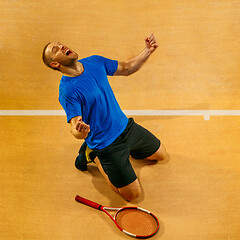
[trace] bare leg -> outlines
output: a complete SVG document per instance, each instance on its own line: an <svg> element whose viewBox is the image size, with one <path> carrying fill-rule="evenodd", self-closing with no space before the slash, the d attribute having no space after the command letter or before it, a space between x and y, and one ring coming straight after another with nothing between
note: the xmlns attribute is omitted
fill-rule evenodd
<svg viewBox="0 0 240 240"><path fill-rule="evenodd" d="M105 179L112 189L112 190L121 195L124 199L128 201L132 201L138 197L140 197L139 196L141 192L141 187L139 182L138 179L124 187L120 188L115 187L110 181L107 175L104 171L100 162L98 158L96 156L95 161L95 162L98 168L104 177ZM162 161L165 160L167 157L167 153L165 148L163 144L161 144L159 148L154 154L147 158L145 159L152 160Z"/></svg>
<svg viewBox="0 0 240 240"><path fill-rule="evenodd" d="M158 150L152 155L145 159L152 160L162 161L166 159L168 155L165 148L163 144L161 144Z"/></svg>
<svg viewBox="0 0 240 240"><path fill-rule="evenodd" d="M121 188L118 188L118 190L120 194L124 199L128 201L132 201L139 197L141 193L141 187L139 182L137 178L135 181L129 184L128 185Z"/></svg>
<svg viewBox="0 0 240 240"><path fill-rule="evenodd" d="M94 160L100 172L101 172L105 179L112 189L114 191L122 196L125 200L130 201L134 200L135 199L140 195L141 191L141 188L138 179L137 179L133 182L128 185L121 188L116 188L110 181L107 175L104 171L100 162L98 158L96 156L95 160Z"/></svg>
<svg viewBox="0 0 240 240"><path fill-rule="evenodd" d="M96 164L99 170L105 179L112 189L114 191L119 194L120 194L118 190L110 181L106 173L105 173L99 160L97 156L94 161Z"/></svg>
<svg viewBox="0 0 240 240"><path fill-rule="evenodd" d="M139 182L137 178L135 181L128 185L124 187L120 188L118 188L119 193L128 201L131 201L137 198L141 193L141 187ZM168 155L165 148L163 144L161 144L159 148L154 154L147 158L146 159L150 160L154 160L161 161L166 160Z"/></svg>

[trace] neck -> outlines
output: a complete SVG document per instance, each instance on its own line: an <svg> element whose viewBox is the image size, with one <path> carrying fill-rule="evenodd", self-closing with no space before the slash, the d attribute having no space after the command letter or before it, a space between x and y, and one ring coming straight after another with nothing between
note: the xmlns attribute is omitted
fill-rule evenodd
<svg viewBox="0 0 240 240"><path fill-rule="evenodd" d="M61 66L60 72L61 70L62 74L70 77L74 77L79 76L84 72L84 68L82 64L83 63L81 63L77 61L76 61L73 66L67 66L69 67Z"/></svg>

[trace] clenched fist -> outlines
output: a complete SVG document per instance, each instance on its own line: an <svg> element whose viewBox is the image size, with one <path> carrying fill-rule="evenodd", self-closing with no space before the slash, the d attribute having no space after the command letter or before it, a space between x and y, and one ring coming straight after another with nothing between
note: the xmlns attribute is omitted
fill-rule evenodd
<svg viewBox="0 0 240 240"><path fill-rule="evenodd" d="M150 37L145 38L145 41L146 47L148 50L150 54L154 52L159 45L158 44L156 40L154 35L152 34L151 33Z"/></svg>
<svg viewBox="0 0 240 240"><path fill-rule="evenodd" d="M74 136L78 139L83 139L87 138L88 134L90 131L90 126L82 121L82 117L80 116L76 117L75 116L72 120L71 118L71 131Z"/></svg>
<svg viewBox="0 0 240 240"><path fill-rule="evenodd" d="M86 133L88 134L90 131L90 126L82 121L82 118L79 118L76 123L75 129L79 132Z"/></svg>

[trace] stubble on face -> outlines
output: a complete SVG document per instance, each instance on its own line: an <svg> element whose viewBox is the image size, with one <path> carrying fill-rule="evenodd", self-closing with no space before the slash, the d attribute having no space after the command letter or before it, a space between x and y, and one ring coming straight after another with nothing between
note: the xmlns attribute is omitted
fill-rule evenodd
<svg viewBox="0 0 240 240"><path fill-rule="evenodd" d="M76 63L75 62L78 58L78 54L71 49L64 45L59 42L55 43L55 42L51 43L50 43L46 52L47 55L51 61L52 62L57 62L62 65L67 67L72 66Z"/></svg>

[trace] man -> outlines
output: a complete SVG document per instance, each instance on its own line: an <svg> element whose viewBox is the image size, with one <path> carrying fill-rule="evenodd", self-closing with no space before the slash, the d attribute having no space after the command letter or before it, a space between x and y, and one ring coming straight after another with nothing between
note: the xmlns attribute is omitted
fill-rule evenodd
<svg viewBox="0 0 240 240"><path fill-rule="evenodd" d="M122 75L126 76L130 75L139 70L149 57L157 48L158 44L153 34L145 40L145 49L137 56L123 62L109 59L99 56L93 56L78 60L78 54L71 49L58 42L53 42L46 45L43 51L43 60L46 65L51 68L59 71L63 74L59 88L59 100L67 115L67 121L71 127L71 132L76 139L85 139L75 163L76 167L81 170L86 170L86 163L94 161L105 178L114 191L118 193L127 201L131 201L137 198L141 192L141 187L129 160L130 155L136 159L162 160L166 158L166 151L163 145L153 134L134 122L132 118L128 119L119 107L108 81L107 75L114 76Z"/></svg>

